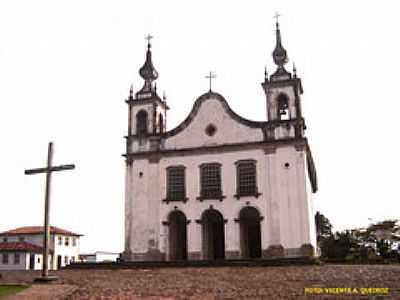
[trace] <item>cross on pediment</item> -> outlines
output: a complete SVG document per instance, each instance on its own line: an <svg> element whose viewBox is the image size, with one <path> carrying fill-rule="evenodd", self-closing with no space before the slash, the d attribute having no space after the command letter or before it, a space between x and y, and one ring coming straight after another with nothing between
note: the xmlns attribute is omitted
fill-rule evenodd
<svg viewBox="0 0 400 300"><path fill-rule="evenodd" d="M216 78L216 75L211 72L209 72L209 76L208 74L205 78L209 79L209 90L211 93L212 87L212 79Z"/></svg>

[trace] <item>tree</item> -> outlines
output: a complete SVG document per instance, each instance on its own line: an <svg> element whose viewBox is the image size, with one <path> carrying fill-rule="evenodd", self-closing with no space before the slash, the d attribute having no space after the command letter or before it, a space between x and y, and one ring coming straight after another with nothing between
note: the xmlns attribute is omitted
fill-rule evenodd
<svg viewBox="0 0 400 300"><path fill-rule="evenodd" d="M385 220L371 225L363 232L359 233L359 238L362 244L366 244L371 243L375 244L375 245L378 250L380 255L384 258L389 258L392 253L392 246L395 241L400 241L400 237L398 234L400 227L398 224L398 220Z"/></svg>
<svg viewBox="0 0 400 300"><path fill-rule="evenodd" d="M354 238L350 231L344 231L342 232L337 232L327 237L322 238L320 248L321 246L321 257L328 259L344 259L350 254L352 249L358 248L357 242Z"/></svg>
<svg viewBox="0 0 400 300"><path fill-rule="evenodd" d="M330 223L329 219L327 218L322 214L321 214L318 210L315 215L315 220L317 235L317 241L319 245L324 239L325 239L329 238L332 234L332 226Z"/></svg>

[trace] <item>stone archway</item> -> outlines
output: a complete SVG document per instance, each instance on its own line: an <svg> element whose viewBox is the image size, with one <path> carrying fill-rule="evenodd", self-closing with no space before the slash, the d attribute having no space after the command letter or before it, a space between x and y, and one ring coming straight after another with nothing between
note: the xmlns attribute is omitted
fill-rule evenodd
<svg viewBox="0 0 400 300"><path fill-rule="evenodd" d="M261 248L261 229L260 222L262 218L259 213L257 209L253 207L246 207L241 210L239 214L240 230L240 239L242 258L249 258L251 259L256 258L260 258L262 253Z"/></svg>
<svg viewBox="0 0 400 300"><path fill-rule="evenodd" d="M214 209L208 209L203 213L201 221L202 225L203 255L204 259L212 260L223 259L225 258L225 243L224 220L222 214L218 211Z"/></svg>
<svg viewBox="0 0 400 300"><path fill-rule="evenodd" d="M177 210L170 213L168 218L169 230L169 260L187 260L187 219L184 213L178 210Z"/></svg>

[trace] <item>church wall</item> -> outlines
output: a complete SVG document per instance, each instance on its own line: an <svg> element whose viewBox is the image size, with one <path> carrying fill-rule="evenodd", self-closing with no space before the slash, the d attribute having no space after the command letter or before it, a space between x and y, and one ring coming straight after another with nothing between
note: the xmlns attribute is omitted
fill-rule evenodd
<svg viewBox="0 0 400 300"><path fill-rule="evenodd" d="M270 245L282 245L287 251L288 255L299 254L299 248L304 244L310 243L315 246L314 235L312 229L314 225L310 223L309 218L313 219L311 201L308 197L306 186L308 185L305 162L305 154L303 150L297 151L294 146L282 146L270 152L259 149L210 154L197 154L174 157L162 157L159 162L150 162L146 159L135 160L127 170L126 227L126 246L138 260L161 259L168 257L168 227L166 223L169 214L176 209L182 211L190 222L187 226L188 250L190 259L201 259L202 247L202 227L199 221L204 211L212 207L220 212L227 221L225 225L225 248L227 256L232 255L240 255L240 224L234 220L239 217L240 210L247 205L257 208L263 218L261 222L261 229L262 249L266 250ZM214 162L221 163L222 192L225 197L223 201L215 200L205 200L201 201L196 198L200 195L200 164ZM261 194L258 198L254 197L242 197L238 200L234 196L236 192L236 162L243 159L253 159L257 161L257 183L258 189ZM187 203L176 201L167 203L161 200L166 198L166 168L175 165L185 165ZM141 178L140 172L144 173Z"/></svg>
<svg viewBox="0 0 400 300"><path fill-rule="evenodd" d="M125 245L126 251L137 254L137 260L142 260L159 259L159 252L160 247L159 242L160 233L159 212L159 208L161 200L159 189L159 173L158 164L154 163L150 163L145 159L134 161L131 166L128 165L127 170L126 209L125 224L126 228Z"/></svg>
<svg viewBox="0 0 400 300"><path fill-rule="evenodd" d="M200 106L198 112L186 128L182 131L173 136L166 138L164 145L164 149L176 149L197 147L206 146L212 146L226 144L234 144L240 142L250 142L263 141L264 137L261 128L253 128L244 125L235 120L228 114L221 101L213 98L208 98ZM207 125L213 124L216 128L216 133L212 136L207 135L206 131Z"/></svg>
<svg viewBox="0 0 400 300"><path fill-rule="evenodd" d="M240 251L240 238L239 223L234 221L239 217L240 210L248 204L249 205L257 208L264 219L261 223L262 239L262 247L267 248L269 244L268 230L270 221L266 215L267 207L267 202L270 201L268 190L268 183L266 179L266 160L264 151L260 150L252 150L248 151L241 151L229 153L197 155L172 158L165 158L160 161L160 175L161 173L160 185L161 199L164 199L166 195L166 167L176 165L184 165L186 168L186 192L189 199L186 203L180 202L161 203L161 216L160 223L168 220L169 213L177 209L182 211L190 221L188 228L188 253L201 253L202 249L202 226L195 220L200 220L203 212L212 207L220 212L227 221L225 225L225 250L228 252L236 252ZM215 200L205 200L201 201L196 199L200 194L200 169L198 165L210 162L218 162L222 164L221 168L222 184L222 192L225 197L223 201ZM238 200L234 196L236 193L236 167L235 162L242 159L253 159L257 160L257 182L259 191L261 194L258 198L254 197L242 197ZM164 235L161 244L163 249L168 249L168 235Z"/></svg>
<svg viewBox="0 0 400 300"><path fill-rule="evenodd" d="M277 201L276 205L279 206L279 217L280 221L279 228L281 245L286 249L298 249L304 244L310 243L315 245L312 238L311 229L313 225L310 223L309 219L313 219L312 207L310 207L311 201L308 197L306 188L307 182L305 166L305 155L304 151L298 151L293 147L280 147L276 150L276 154L275 174L277 182L276 188L279 189L272 201Z"/></svg>

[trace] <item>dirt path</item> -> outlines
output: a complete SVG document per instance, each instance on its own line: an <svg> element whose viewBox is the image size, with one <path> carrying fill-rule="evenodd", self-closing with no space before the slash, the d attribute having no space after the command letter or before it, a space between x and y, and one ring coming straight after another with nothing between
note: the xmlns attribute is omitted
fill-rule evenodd
<svg viewBox="0 0 400 300"><path fill-rule="evenodd" d="M72 294L78 287L74 285L62 284L35 284L30 287L15 295L4 298L6 300L34 300L38 299L43 300L64 299L68 296Z"/></svg>
<svg viewBox="0 0 400 300"><path fill-rule="evenodd" d="M56 300L64 285L67 293L68 285L76 288L67 299L141 299L152 300L189 299L194 300L207 299L330 299L400 299L400 265L334 265L312 266L256 267L163 268L159 269L73 270L64 270L51 273L59 277L56 285L50 285L37 292L48 294ZM30 284L39 273L19 271L2 272L3 276L0 282L26 283ZM387 293L369 294L361 294L362 291L376 291L376 288L386 289ZM342 291L346 288L352 288L352 294ZM334 294L337 289L342 289L341 294ZM314 291L316 294L307 294L307 291ZM35 296L32 289L30 296ZM354 293L359 290L359 294Z"/></svg>

